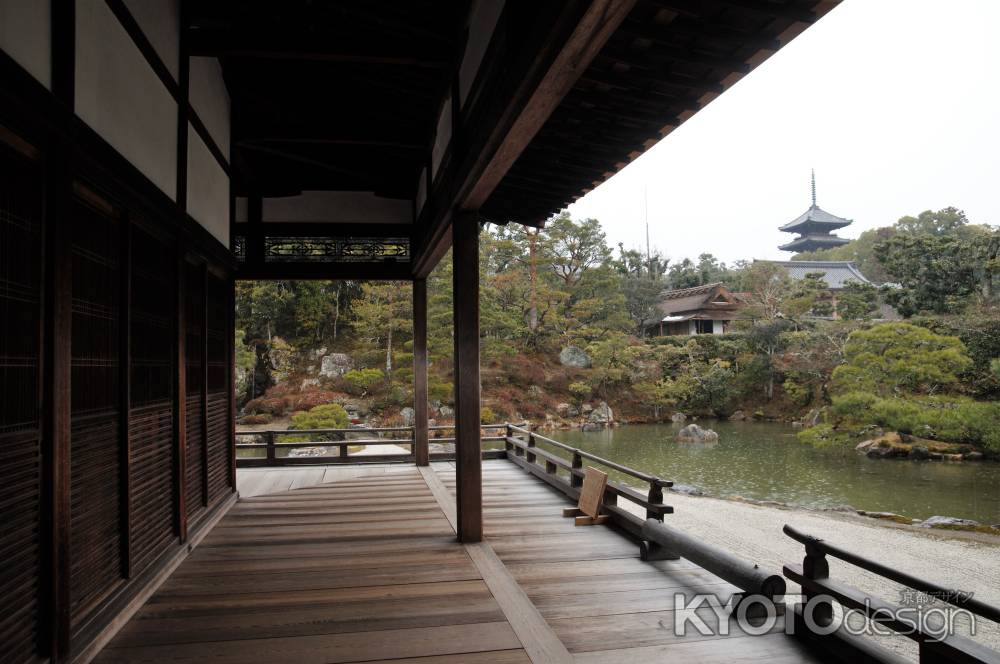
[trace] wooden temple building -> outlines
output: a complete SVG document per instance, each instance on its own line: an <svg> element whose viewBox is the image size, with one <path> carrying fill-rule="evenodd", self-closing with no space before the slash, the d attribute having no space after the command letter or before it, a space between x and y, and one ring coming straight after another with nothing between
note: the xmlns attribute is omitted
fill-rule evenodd
<svg viewBox="0 0 1000 664"><path fill-rule="evenodd" d="M660 318L646 323L646 331L650 336L712 334L726 334L732 322L741 318L741 310L745 308L745 302L719 282L689 288L669 290L661 293L656 308Z"/></svg>
<svg viewBox="0 0 1000 664"><path fill-rule="evenodd" d="M669 508L662 504L665 481L632 471L648 493L610 482L602 509L619 527L573 528L548 485L579 494L582 459L578 451L544 452L534 433L509 431L498 461L481 461L477 234L483 221L537 225L641 154L837 5L837 0L329 0L0 0L0 560L0 662L176 661L239 662L811 661L800 644L780 633L682 640L667 629L673 600L666 590L711 587L732 595L733 586L687 560L639 561L636 540L647 554ZM402 279L413 282L415 427L410 465L272 496L237 501L234 420L234 285L237 279ZM425 277L453 249L456 418L455 460L446 466L428 467ZM640 517L626 515L618 500L640 504Z"/></svg>
<svg viewBox="0 0 1000 664"><path fill-rule="evenodd" d="M779 247L780 250L799 253L833 248L847 244L849 240L837 236L833 231L850 225L852 220L839 217L825 211L817 205L815 171L811 177L811 189L812 203L808 210L792 221L778 228L783 232L792 233L799 235L795 239Z"/></svg>

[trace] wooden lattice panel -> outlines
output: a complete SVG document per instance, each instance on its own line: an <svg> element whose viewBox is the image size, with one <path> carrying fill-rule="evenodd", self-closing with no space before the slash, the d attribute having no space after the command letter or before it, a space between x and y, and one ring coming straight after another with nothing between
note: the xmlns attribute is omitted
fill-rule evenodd
<svg viewBox="0 0 1000 664"><path fill-rule="evenodd" d="M121 227L118 218L79 201L74 208L72 247L72 386L70 571L71 623L76 630L91 612L121 581L123 567L120 524L122 495L120 422L119 418L120 284Z"/></svg>
<svg viewBox="0 0 1000 664"><path fill-rule="evenodd" d="M0 541L0 596L8 609L0 618L0 663L29 658L37 649L39 623L40 519L41 481L39 387L40 380L41 264L42 178L38 165L0 144L0 395L0 471L5 479L0 486L0 503L4 517L3 537Z"/></svg>
<svg viewBox="0 0 1000 664"><path fill-rule="evenodd" d="M130 531L130 552L133 575L154 561L175 535L174 495L173 377L174 327L176 318L174 313L175 293L173 287L174 265L172 248L137 228L133 231L132 250L130 326L131 330L131 376L129 485L131 508Z"/></svg>

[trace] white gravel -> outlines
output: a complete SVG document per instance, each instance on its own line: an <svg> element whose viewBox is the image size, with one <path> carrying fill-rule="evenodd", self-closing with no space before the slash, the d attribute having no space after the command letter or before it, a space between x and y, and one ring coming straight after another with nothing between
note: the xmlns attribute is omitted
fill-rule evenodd
<svg viewBox="0 0 1000 664"><path fill-rule="evenodd" d="M898 526L855 515L762 505L722 499L667 493L664 501L674 506L675 513L664 518L666 523L779 573L784 563L802 563L804 547L781 532L786 523L801 531L821 538L848 550L949 588L973 591L977 599L1000 606L1000 537L923 529L910 526ZM830 577L894 604L900 603L902 586L836 559L830 559ZM1000 625L980 619L974 638L1000 651ZM881 641L896 651L916 659L916 648L908 639L897 637ZM642 511L628 501L619 501L621 505L642 515ZM789 592L798 592L798 587L790 583Z"/></svg>

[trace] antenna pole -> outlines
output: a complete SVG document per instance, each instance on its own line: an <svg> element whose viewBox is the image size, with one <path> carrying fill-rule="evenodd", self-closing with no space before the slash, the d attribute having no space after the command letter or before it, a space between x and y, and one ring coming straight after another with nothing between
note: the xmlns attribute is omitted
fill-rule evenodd
<svg viewBox="0 0 1000 664"><path fill-rule="evenodd" d="M652 275L652 267L649 235L648 212L648 187L644 187L644 209L647 252L647 265L651 275Z"/></svg>

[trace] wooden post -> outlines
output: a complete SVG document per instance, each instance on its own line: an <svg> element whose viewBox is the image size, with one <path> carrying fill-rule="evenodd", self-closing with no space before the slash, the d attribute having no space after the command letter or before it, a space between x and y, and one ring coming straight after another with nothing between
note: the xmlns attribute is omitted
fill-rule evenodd
<svg viewBox="0 0 1000 664"><path fill-rule="evenodd" d="M186 307L186 263L184 247L182 241L177 247L176 275L175 279L176 289L176 304L175 323L176 327L174 412L175 468L175 515L178 534L182 543L187 541L188 530L186 496L187 457L186 452L186 435L187 431L186 408L186 338L187 330Z"/></svg>
<svg viewBox="0 0 1000 664"><path fill-rule="evenodd" d="M508 439L513 437L513 431L512 426L508 423L506 426L506 432L505 430L507 440L505 440L505 451L509 457L510 452L515 449L514 445Z"/></svg>
<svg viewBox="0 0 1000 664"><path fill-rule="evenodd" d="M481 474L479 334L479 225L477 215L473 213L455 214L452 225L453 249L453 297L455 376L456 497L459 540L463 542L477 542L482 540L482 497Z"/></svg>
<svg viewBox="0 0 1000 664"><path fill-rule="evenodd" d="M120 546L122 575L127 579L132 577L131 535L132 521L131 460L130 414L131 410L131 321L133 260L132 256L133 230L131 221L126 214L120 219L121 229L120 235L121 241L119 271L119 301L118 390L118 403L119 417L118 424L121 491L119 496L120 512Z"/></svg>
<svg viewBox="0 0 1000 664"><path fill-rule="evenodd" d="M274 466L276 455L273 431L266 431L266 460L267 466Z"/></svg>
<svg viewBox="0 0 1000 664"><path fill-rule="evenodd" d="M654 482L650 484L650 488L648 494L648 502L651 504L660 505L663 501L663 493L662 488L658 483ZM662 520L662 517L655 511L647 508L647 518Z"/></svg>
<svg viewBox="0 0 1000 664"><path fill-rule="evenodd" d="M210 465L208 452L209 448L208 438L209 434L208 425L208 325L209 311L208 288L208 265L204 262L201 267L201 288L202 300L199 304L201 312L201 356L202 362L200 367L202 388L200 396L201 418L202 462L202 503L206 508L209 503L209 471Z"/></svg>
<svg viewBox="0 0 1000 664"><path fill-rule="evenodd" d="M824 552L809 543L805 544L806 552L803 563L803 574L806 578L814 580L821 580L829 578L829 566ZM829 600L820 600L813 606L812 617L816 625L827 626L833 622L833 606ZM815 597L815 593L803 587L802 594L807 604Z"/></svg>
<svg viewBox="0 0 1000 664"><path fill-rule="evenodd" d="M582 469L583 465L583 461L582 457L579 453L579 451L574 451L572 459L572 469L577 470ZM570 477L570 483L572 487L579 488L583 486L583 478L571 472Z"/></svg>
<svg viewBox="0 0 1000 664"><path fill-rule="evenodd" d="M46 159L44 231L43 305L42 390L42 445L45 499L42 518L43 538L47 551L43 553L44 571L41 575L42 610L40 623L43 648L49 660L55 662L68 659L70 640L71 421L72 319L72 150L60 139L55 141ZM76 3L52 2L51 19L51 90L58 102L66 109L73 109L75 101Z"/></svg>
<svg viewBox="0 0 1000 664"><path fill-rule="evenodd" d="M46 573L42 575L45 597L45 619L40 622L45 632L43 639L51 662L67 659L70 639L70 594L71 462L72 274L72 207L70 155L59 149L48 163L46 177L48 188L45 219L45 253L43 377L43 453L45 457L47 501L45 539L47 544Z"/></svg>
<svg viewBox="0 0 1000 664"><path fill-rule="evenodd" d="M425 279L415 279L412 284L413 316L414 405L413 450L416 466L429 466L428 393L427 325L427 296Z"/></svg>
<svg viewBox="0 0 1000 664"><path fill-rule="evenodd" d="M527 448L532 448L536 447L536 443L535 438L533 433L530 433L528 437L527 444ZM529 450L526 454L527 461L530 463L535 463L537 457L533 452Z"/></svg>

